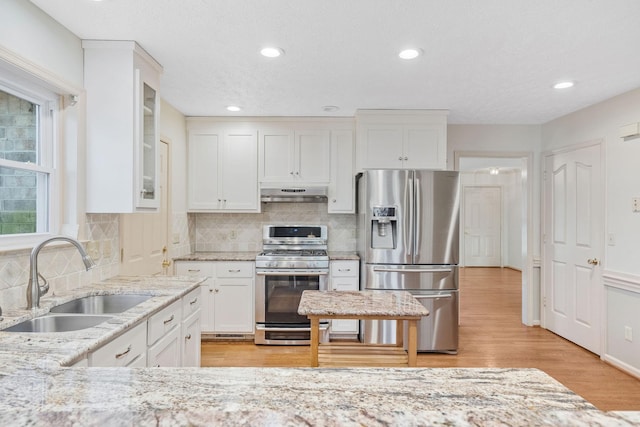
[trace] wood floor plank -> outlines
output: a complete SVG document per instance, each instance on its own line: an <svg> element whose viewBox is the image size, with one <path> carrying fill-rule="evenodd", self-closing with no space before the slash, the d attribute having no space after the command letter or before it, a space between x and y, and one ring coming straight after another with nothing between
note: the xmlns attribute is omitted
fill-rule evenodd
<svg viewBox="0 0 640 427"><path fill-rule="evenodd" d="M460 302L461 308L459 350L457 355L418 353L417 367L494 367L539 368L602 410L640 410L640 380L604 362L596 355L542 328L524 326L521 322L521 273L510 269L492 268L462 268L460 275ZM204 341L202 347L202 366L255 366L278 367L309 367L309 347L297 346L257 346L250 342L221 342Z"/></svg>

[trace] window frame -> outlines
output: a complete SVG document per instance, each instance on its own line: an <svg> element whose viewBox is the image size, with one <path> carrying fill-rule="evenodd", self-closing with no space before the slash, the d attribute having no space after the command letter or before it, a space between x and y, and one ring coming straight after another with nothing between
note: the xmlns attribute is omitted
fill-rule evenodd
<svg viewBox="0 0 640 427"><path fill-rule="evenodd" d="M33 246L46 238L56 234L61 226L59 213L62 206L60 182L59 177L61 173L58 162L61 146L61 139L58 132L60 116L60 95L46 87L46 83L24 70L13 69L3 66L11 64L0 64L0 90L30 102L39 106L37 153L37 163L26 163L10 160L0 159L0 166L20 170L38 173L38 179L42 179L42 173L47 174L48 178L45 186L38 186L37 209L37 230L33 233L28 233L0 235L0 251L24 249Z"/></svg>

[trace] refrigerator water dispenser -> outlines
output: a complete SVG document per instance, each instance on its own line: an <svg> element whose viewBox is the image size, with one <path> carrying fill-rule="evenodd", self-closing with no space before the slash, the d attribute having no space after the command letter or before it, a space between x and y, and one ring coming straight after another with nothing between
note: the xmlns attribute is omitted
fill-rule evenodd
<svg viewBox="0 0 640 427"><path fill-rule="evenodd" d="M374 249L394 249L396 246L397 220L396 215L396 207L386 206L382 207L372 207L371 242L371 247Z"/></svg>

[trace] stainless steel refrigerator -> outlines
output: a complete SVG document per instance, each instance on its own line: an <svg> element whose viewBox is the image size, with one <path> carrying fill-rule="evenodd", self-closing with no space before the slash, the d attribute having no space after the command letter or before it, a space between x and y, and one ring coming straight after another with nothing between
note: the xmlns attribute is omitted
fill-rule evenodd
<svg viewBox="0 0 640 427"><path fill-rule="evenodd" d="M456 353L458 348L458 306L459 212L459 179L457 171L405 170L365 170L357 179L357 242L361 265L361 279L360 286L362 290L410 291L431 313L422 319L418 327L418 351ZM360 340L367 343L395 343L396 321L360 321Z"/></svg>

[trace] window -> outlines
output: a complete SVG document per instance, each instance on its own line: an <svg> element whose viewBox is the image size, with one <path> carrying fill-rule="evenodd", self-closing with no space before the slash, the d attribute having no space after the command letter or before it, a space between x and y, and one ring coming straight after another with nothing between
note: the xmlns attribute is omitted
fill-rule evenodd
<svg viewBox="0 0 640 427"><path fill-rule="evenodd" d="M55 112L56 96L38 86L26 84L22 81L7 81L9 76L0 75L0 240L10 235L16 236L49 233L52 228L53 220L51 203L54 198L53 184L55 180L53 116Z"/></svg>

